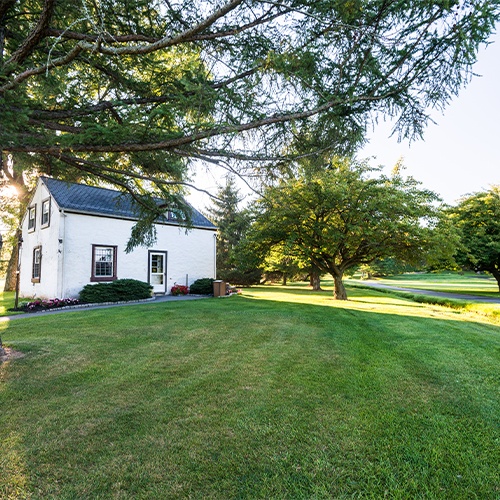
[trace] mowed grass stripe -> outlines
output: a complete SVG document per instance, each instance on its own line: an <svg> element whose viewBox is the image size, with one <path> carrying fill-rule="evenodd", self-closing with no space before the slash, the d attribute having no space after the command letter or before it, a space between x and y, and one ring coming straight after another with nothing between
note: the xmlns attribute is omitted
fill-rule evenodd
<svg viewBox="0 0 500 500"><path fill-rule="evenodd" d="M27 498L337 498L352 496L406 498L497 498L499 493L500 383L497 370L500 354L499 327L469 317L358 289L346 305L333 301L329 294L266 287L251 289L241 298L134 306L12 322L2 333L4 342L28 354L25 358L2 366L0 434L6 452L1 454L0 497Z"/></svg>

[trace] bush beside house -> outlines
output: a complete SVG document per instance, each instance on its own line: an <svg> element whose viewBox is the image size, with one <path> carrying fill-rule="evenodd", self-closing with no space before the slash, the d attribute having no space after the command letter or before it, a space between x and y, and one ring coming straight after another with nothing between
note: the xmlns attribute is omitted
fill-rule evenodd
<svg viewBox="0 0 500 500"><path fill-rule="evenodd" d="M152 297L152 286L147 283L141 281L130 279L120 279L107 283L101 283L86 285L80 293L80 301L84 303L91 303L114 302L145 299Z"/></svg>
<svg viewBox="0 0 500 500"><path fill-rule="evenodd" d="M65 298L61 299L56 298L48 300L39 299L29 302L22 303L21 307L17 308L18 309L13 308L8 310L23 310L27 312L35 312L42 311L64 307L73 306L77 305L80 303L78 299L69 298Z"/></svg>
<svg viewBox="0 0 500 500"><path fill-rule="evenodd" d="M211 278L202 278L193 282L193 283L190 287L190 293L200 295L209 295L213 294L213 284L214 280Z"/></svg>

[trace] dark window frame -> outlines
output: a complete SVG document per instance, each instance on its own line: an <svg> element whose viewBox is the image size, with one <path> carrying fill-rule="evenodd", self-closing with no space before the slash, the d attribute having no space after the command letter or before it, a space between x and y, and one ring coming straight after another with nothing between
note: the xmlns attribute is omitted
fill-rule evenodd
<svg viewBox="0 0 500 500"><path fill-rule="evenodd" d="M31 283L40 283L41 279L42 257L42 245L38 245L33 248L32 259L32 274ZM38 263L36 257L38 254Z"/></svg>
<svg viewBox="0 0 500 500"><path fill-rule="evenodd" d="M34 232L36 228L36 212L37 212L36 208L36 204L29 206L28 209L28 231L30 232ZM33 217L31 217L32 212L33 213Z"/></svg>
<svg viewBox="0 0 500 500"><path fill-rule="evenodd" d="M51 199L49 196L49 198L42 200L41 207L41 228L45 228L50 226L51 212ZM48 221L44 222L44 206L46 203L48 204L47 220Z"/></svg>
<svg viewBox="0 0 500 500"><path fill-rule="evenodd" d="M91 271L91 275L90 282L108 282L113 281L117 279L117 246L115 245L96 244L92 244L92 254ZM112 249L113 253L112 254L112 275L104 275L106 276L96 274L96 254L98 249Z"/></svg>

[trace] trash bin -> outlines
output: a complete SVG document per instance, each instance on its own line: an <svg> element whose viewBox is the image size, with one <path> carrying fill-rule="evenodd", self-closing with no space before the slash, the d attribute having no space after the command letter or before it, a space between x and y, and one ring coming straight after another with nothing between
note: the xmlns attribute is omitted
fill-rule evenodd
<svg viewBox="0 0 500 500"><path fill-rule="evenodd" d="M218 297L227 295L226 294L226 284L224 281L220 280L214 280L213 285L213 291L214 297Z"/></svg>

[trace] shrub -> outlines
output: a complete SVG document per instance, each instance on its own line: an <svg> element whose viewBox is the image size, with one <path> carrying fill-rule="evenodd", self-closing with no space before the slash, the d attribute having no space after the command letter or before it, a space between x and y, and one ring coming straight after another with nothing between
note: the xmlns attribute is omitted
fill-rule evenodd
<svg viewBox="0 0 500 500"><path fill-rule="evenodd" d="M171 287L171 294L177 296L183 295L187 295L189 292L189 287L183 285L173 284L175 285Z"/></svg>
<svg viewBox="0 0 500 500"><path fill-rule="evenodd" d="M220 273L221 279L234 285L244 286L248 286L252 285L259 284L262 276L262 274L260 270L241 271L236 269L232 270L225 270Z"/></svg>
<svg viewBox="0 0 500 500"><path fill-rule="evenodd" d="M150 298L152 294L152 286L144 282L132 279L121 279L106 283L101 283L86 285L80 293L80 302L90 303L113 302L135 300Z"/></svg>
<svg viewBox="0 0 500 500"><path fill-rule="evenodd" d="M190 293L192 294L205 295L209 295L213 294L213 278L202 278L195 281L190 287Z"/></svg>

